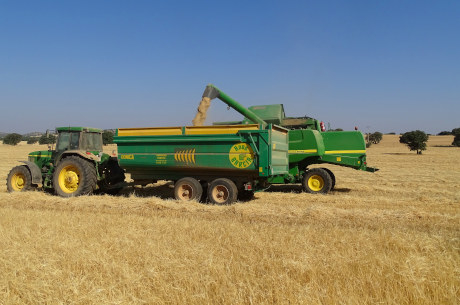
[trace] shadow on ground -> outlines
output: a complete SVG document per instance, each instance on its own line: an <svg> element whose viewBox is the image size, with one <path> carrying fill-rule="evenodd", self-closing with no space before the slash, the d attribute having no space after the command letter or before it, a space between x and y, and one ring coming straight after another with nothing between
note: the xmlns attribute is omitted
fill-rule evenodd
<svg viewBox="0 0 460 305"><path fill-rule="evenodd" d="M167 183L162 185L155 185L151 184L146 186L132 186L124 188L120 193L119 196L125 196L134 195L138 197L152 197L154 196L163 199L174 199L174 183Z"/></svg>
<svg viewBox="0 0 460 305"><path fill-rule="evenodd" d="M272 185L269 189L265 190L265 192L276 193L276 192L283 193L303 193L301 185L297 184L292 185L286 184L288 185ZM347 188L335 188L330 192L335 193L333 192L343 193L347 193L351 191L351 189Z"/></svg>
<svg viewBox="0 0 460 305"><path fill-rule="evenodd" d="M413 152L409 152L407 153L384 153L382 154L389 155L412 155L417 153Z"/></svg>

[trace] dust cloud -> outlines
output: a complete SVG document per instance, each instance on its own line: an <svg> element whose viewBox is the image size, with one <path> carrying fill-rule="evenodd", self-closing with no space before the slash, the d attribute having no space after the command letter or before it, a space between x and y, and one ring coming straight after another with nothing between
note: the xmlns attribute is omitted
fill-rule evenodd
<svg viewBox="0 0 460 305"><path fill-rule="evenodd" d="M203 126L206 119L208 108L210 107L211 99L208 97L203 97L197 109L197 113L195 117L192 122L193 124L193 126Z"/></svg>

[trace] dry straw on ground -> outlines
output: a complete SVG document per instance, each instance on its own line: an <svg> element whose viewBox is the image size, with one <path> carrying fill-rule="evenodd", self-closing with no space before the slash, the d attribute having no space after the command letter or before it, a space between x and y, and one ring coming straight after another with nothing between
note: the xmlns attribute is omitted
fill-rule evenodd
<svg viewBox="0 0 460 305"><path fill-rule="evenodd" d="M299 193L299 187L278 186L267 192L256 194L255 200L224 207L174 201L169 186L163 183L143 189L125 189L121 197L87 196L65 199L41 192L7 194L3 182L0 191L0 304L322 304L458 304L460 300L460 148L447 147L452 141L452 136L431 137L427 151L418 156L399 143L397 136L384 136L383 142L368 149L369 163L382 170L374 174L331 166L337 177L337 188L331 195L321 196ZM47 148L36 145L13 146L0 145L0 180L5 181L9 169L26 156L28 151Z"/></svg>

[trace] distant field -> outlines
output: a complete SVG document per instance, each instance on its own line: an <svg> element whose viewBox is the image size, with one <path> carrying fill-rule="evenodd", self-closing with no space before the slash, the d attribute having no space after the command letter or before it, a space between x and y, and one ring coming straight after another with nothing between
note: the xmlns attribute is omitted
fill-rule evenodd
<svg viewBox="0 0 460 305"><path fill-rule="evenodd" d="M265 193L257 193L254 200L227 206L215 206L196 203L182 203L172 199L172 190L165 182L142 189L125 188L121 196L87 196L65 199L39 191L7 194L5 183L9 170L27 157L29 151L47 149L41 145L0 146L0 254L0 304L309 304L460 304L460 148L449 147L453 136L431 136L424 155L417 155L398 142L398 136L385 135L381 143L368 149L368 164L381 169L375 174L331 166L337 178L336 191L324 196L301 193L299 186L278 186Z"/></svg>

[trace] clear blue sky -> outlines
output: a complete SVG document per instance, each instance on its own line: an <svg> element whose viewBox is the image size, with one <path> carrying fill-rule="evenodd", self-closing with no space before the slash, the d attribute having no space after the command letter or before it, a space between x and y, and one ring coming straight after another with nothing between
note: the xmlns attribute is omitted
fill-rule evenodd
<svg viewBox="0 0 460 305"><path fill-rule="evenodd" d="M363 131L402 132L418 129L433 133L460 127L460 1L156 1L0 1L0 131L25 133L72 125L105 128L190 125L205 86L211 82L244 105L284 103L287 115L295 116L307 115L330 123L332 128L352 129L356 125ZM240 118L216 99L211 107L207 122Z"/></svg>

